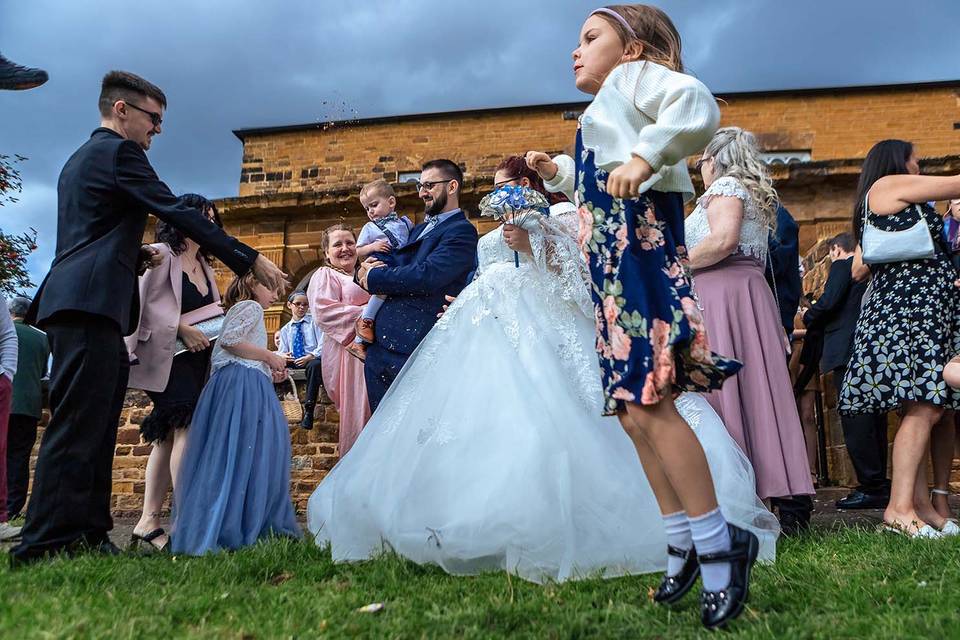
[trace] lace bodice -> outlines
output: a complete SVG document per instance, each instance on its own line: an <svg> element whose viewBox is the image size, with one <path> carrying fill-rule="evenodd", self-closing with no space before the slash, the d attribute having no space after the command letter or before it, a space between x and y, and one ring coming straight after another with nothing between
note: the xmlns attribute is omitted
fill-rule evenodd
<svg viewBox="0 0 960 640"><path fill-rule="evenodd" d="M227 311L220 336L215 342L211 358L211 374L229 364L237 364L250 368L257 369L269 378L272 376L269 367L263 362L239 357L226 350L223 346L231 346L244 342L267 348L267 335L265 327L263 310L258 302L251 300L244 300L234 305Z"/></svg>
<svg viewBox="0 0 960 640"><path fill-rule="evenodd" d="M713 196L733 196L743 201L743 217L736 254L749 255L765 263L767 258L769 230L766 222L755 201L746 189L737 179L728 176L717 179L698 200L695 210L685 221L685 238L687 250L691 250L706 238L710 232L707 210Z"/></svg>
<svg viewBox="0 0 960 640"><path fill-rule="evenodd" d="M464 290L434 327L440 333L464 310L472 314L473 325L477 325L486 318L496 318L512 348L522 350L524 343L543 339L537 328L519 320L521 308L535 307L542 322L555 329L560 338L556 346L559 358L571 379L576 381L581 400L593 409L599 410L602 399L595 354L589 341L583 340L582 331L585 324L593 327L593 309L588 286L589 274L576 241L579 222L576 210L559 214L534 218L524 225L530 233L532 256L520 252L520 266L516 267L514 252L504 242L501 227L483 236L478 245L479 267L475 281ZM430 357L429 348L419 357Z"/></svg>

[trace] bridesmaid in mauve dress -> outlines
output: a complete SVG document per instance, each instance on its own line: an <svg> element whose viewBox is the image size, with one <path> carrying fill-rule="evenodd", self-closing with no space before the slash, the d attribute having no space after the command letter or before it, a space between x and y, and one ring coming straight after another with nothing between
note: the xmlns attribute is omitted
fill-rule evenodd
<svg viewBox="0 0 960 640"><path fill-rule="evenodd" d="M307 294L314 321L324 334L322 368L324 387L340 415L339 454L342 458L350 449L370 416L362 362L349 354L345 348L354 342L356 321L371 296L352 280L358 259L355 236L349 225L337 224L325 230L321 244L328 265L318 269L310 279Z"/></svg>
<svg viewBox="0 0 960 640"><path fill-rule="evenodd" d="M769 231L776 208L776 194L762 164L753 134L734 127L719 129L705 151L699 165L707 188L694 212L686 219L685 233L694 275L694 289L704 310L704 320L713 348L744 363L740 373L706 396L754 467L758 494L762 499L814 494L801 424L787 367L786 338L774 298L764 278Z"/></svg>

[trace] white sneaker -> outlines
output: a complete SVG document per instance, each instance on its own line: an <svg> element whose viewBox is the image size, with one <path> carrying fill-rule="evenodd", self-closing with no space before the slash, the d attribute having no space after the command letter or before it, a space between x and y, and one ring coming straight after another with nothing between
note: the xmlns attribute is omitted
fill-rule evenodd
<svg viewBox="0 0 960 640"><path fill-rule="evenodd" d="M940 529L940 533L944 536L955 536L960 535L960 524L955 520L951 518L947 520L944 526Z"/></svg>
<svg viewBox="0 0 960 640"><path fill-rule="evenodd" d="M8 523L0 523L0 542L12 541L18 539L21 534L22 527L16 527L12 526Z"/></svg>

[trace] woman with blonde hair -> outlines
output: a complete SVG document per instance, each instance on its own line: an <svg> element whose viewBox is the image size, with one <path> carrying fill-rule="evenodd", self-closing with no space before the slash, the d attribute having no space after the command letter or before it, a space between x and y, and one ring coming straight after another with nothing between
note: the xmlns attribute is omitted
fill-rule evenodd
<svg viewBox="0 0 960 640"><path fill-rule="evenodd" d="M775 298L764 278L769 236L775 225L778 197L752 134L734 126L718 129L698 162L706 190L684 225L694 282L712 347L744 363L743 369L707 397L752 464L756 474L758 495L764 499L814 494L801 424L793 394L786 359L787 345Z"/></svg>

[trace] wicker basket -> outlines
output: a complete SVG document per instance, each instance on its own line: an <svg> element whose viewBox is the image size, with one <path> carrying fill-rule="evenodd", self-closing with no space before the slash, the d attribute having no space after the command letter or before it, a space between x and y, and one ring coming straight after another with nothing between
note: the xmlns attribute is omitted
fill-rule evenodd
<svg viewBox="0 0 960 640"><path fill-rule="evenodd" d="M290 385L292 392L284 394L280 401L283 413L287 420L292 423L299 423L303 418L303 409L300 402L295 382L288 376L287 381Z"/></svg>

